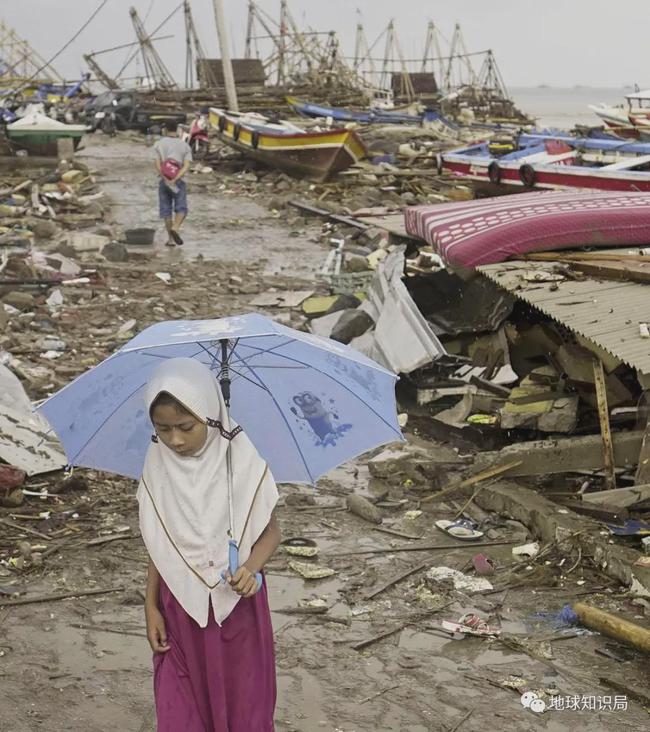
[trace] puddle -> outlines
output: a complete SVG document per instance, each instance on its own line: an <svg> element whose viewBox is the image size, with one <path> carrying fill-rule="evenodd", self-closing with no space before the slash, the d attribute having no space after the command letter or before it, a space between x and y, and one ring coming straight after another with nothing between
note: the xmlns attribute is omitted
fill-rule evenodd
<svg viewBox="0 0 650 732"><path fill-rule="evenodd" d="M338 589L341 581L335 576L322 580L306 581L299 577L290 577L274 575L269 575L268 584L269 603L272 611L282 608L291 607L297 607L301 600L310 600L323 597L329 604L334 604L338 598ZM277 617L284 619L282 625L290 616L281 615Z"/></svg>

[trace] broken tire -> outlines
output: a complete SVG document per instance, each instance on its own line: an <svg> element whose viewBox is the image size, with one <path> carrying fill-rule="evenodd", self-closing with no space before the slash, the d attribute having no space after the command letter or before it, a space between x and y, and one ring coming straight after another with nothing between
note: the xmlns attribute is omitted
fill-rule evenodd
<svg viewBox="0 0 650 732"><path fill-rule="evenodd" d="M488 177L491 183L497 185L501 183L502 172L499 166L496 162L492 162L488 167Z"/></svg>
<svg viewBox="0 0 650 732"><path fill-rule="evenodd" d="M528 164L523 164L519 169L519 175L520 179L524 186L530 188L534 187L536 180L536 175L535 171L532 166Z"/></svg>

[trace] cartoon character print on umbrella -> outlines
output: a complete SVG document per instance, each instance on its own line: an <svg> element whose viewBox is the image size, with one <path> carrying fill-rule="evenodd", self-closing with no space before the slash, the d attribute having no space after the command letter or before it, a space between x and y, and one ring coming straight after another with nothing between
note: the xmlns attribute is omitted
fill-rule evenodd
<svg viewBox="0 0 650 732"><path fill-rule="evenodd" d="M315 446L336 445L338 439L352 428L352 424L339 424L339 414L335 411L334 400L329 399L329 409L324 405L323 400L311 391L305 391L293 396L293 405L290 410L302 423L308 425L316 438ZM324 394L323 399L327 400Z"/></svg>

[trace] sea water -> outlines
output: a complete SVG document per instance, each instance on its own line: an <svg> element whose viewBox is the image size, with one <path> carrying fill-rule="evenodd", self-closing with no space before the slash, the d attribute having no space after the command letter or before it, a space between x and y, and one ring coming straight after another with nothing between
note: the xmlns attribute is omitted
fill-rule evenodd
<svg viewBox="0 0 650 732"><path fill-rule="evenodd" d="M603 88L582 86L569 88L541 86L543 87L510 87L509 91L518 108L532 118L537 118L537 127L552 127L569 130L577 124L591 126L603 125L602 121L587 105L604 103L608 105L618 105L625 102L625 95L635 92L631 87L611 88Z"/></svg>

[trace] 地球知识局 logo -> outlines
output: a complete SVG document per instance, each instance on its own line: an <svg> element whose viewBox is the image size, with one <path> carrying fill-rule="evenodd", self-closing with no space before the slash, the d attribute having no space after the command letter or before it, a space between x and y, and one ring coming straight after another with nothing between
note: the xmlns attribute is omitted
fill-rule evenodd
<svg viewBox="0 0 650 732"><path fill-rule="evenodd" d="M541 713L545 711L546 707L545 701L538 696L535 692L527 691L521 696L521 705L535 713Z"/></svg>

